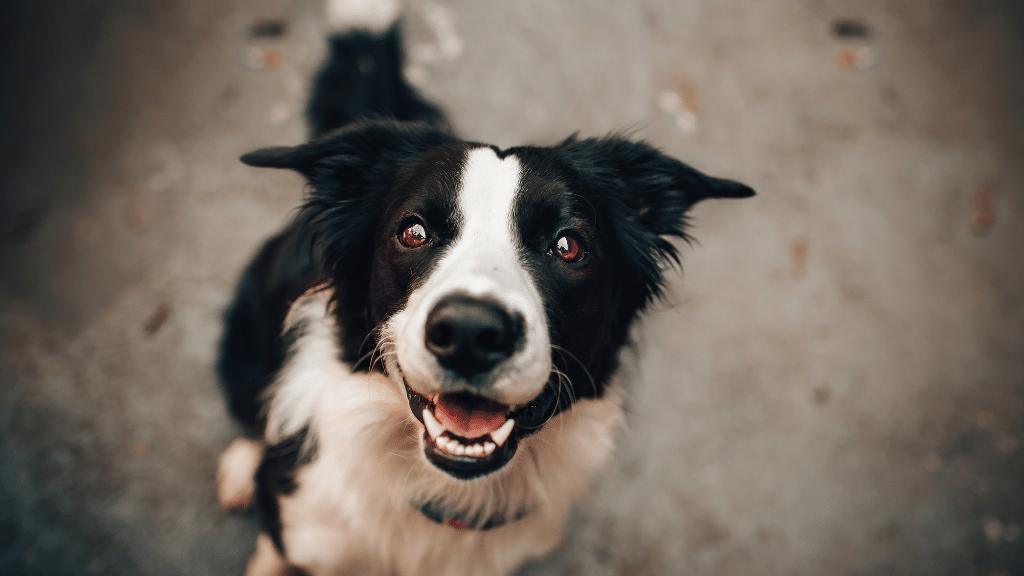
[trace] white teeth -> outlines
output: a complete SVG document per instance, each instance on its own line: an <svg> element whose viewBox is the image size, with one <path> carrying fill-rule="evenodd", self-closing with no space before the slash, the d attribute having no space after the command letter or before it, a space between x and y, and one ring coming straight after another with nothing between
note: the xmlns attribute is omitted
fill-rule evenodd
<svg viewBox="0 0 1024 576"><path fill-rule="evenodd" d="M423 422L431 438L434 439L439 438L446 430L436 419L429 409L424 408L422 416L423 416Z"/></svg>
<svg viewBox="0 0 1024 576"><path fill-rule="evenodd" d="M515 424L514 419L509 418L500 428L490 433L491 438L497 446L502 446L508 438Z"/></svg>
<svg viewBox="0 0 1024 576"><path fill-rule="evenodd" d="M423 415L424 423L434 443L438 449L453 455L478 457L489 456L507 441L516 422L512 419L508 419L498 430L489 433L492 440L467 446L447 435L447 430L439 424L433 415L425 409Z"/></svg>
<svg viewBox="0 0 1024 576"><path fill-rule="evenodd" d="M438 448L450 454L462 456L463 455L475 457L480 457L492 454L496 449L496 445L492 442L486 441L481 444L475 444L467 446L462 444L458 441L447 436L439 436L433 441Z"/></svg>

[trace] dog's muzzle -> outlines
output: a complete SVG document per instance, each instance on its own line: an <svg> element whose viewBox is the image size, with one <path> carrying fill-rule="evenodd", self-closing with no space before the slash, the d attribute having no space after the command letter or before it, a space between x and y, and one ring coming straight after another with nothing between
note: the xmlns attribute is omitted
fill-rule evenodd
<svg viewBox="0 0 1024 576"><path fill-rule="evenodd" d="M426 317L424 343L439 365L457 378L461 385L454 391L423 395L405 384L411 410L424 426L425 455L440 469L460 479L468 479L491 473L503 467L515 454L519 440L538 430L552 413L558 397L558 387L548 382L541 393L525 405L512 406L488 397L493 374L505 360L512 358L524 345L524 322L521 315L512 313L493 301L454 294L440 300Z"/></svg>

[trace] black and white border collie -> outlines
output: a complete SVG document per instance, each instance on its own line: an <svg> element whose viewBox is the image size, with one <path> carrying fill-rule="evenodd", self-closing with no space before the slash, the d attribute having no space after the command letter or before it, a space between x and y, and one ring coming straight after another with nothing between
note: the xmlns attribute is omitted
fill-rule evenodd
<svg viewBox="0 0 1024 576"><path fill-rule="evenodd" d="M660 294L663 266L678 260L672 237L685 239L686 211L705 198L746 198L754 192L740 183L709 177L645 144L616 135L591 140L572 137L555 146L502 148L457 139L448 131L441 113L403 81L395 3L342 0L327 3L337 29L328 60L316 80L308 111L315 138L302 146L262 149L241 157L250 166L296 169L308 179L307 198L293 224L266 243L245 272L227 314L218 369L232 412L249 430L223 453L218 476L218 496L227 508L258 507L263 529L248 568L249 575L284 574L298 569L309 574L504 575L558 546L570 510L613 454L616 435L623 423L622 394L616 378L619 352L637 315Z"/></svg>

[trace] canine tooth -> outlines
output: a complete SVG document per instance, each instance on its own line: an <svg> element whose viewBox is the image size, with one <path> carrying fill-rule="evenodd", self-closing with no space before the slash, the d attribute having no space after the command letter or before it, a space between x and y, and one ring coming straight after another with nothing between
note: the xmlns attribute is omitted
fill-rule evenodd
<svg viewBox="0 0 1024 576"><path fill-rule="evenodd" d="M423 422L431 438L439 438L446 430L436 419L427 407L423 409Z"/></svg>
<svg viewBox="0 0 1024 576"><path fill-rule="evenodd" d="M509 418L500 428L490 433L491 438L497 446L502 446L508 438L515 424L514 419Z"/></svg>
<svg viewBox="0 0 1024 576"><path fill-rule="evenodd" d="M490 442L485 442L483 446L483 452L487 455L489 455L494 452L496 446L494 443Z"/></svg>

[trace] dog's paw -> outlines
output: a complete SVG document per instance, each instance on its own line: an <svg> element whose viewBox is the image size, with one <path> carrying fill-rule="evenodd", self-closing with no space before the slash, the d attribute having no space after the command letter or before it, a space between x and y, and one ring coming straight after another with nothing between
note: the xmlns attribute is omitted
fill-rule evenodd
<svg viewBox="0 0 1024 576"><path fill-rule="evenodd" d="M392 26L398 19L402 8L401 2L397 0L326 0L326 19L335 32L346 32L358 29L364 29L376 33L382 33Z"/></svg>
<svg viewBox="0 0 1024 576"><path fill-rule="evenodd" d="M240 437L234 440L221 455L216 479L218 500L221 506L229 510L245 510L251 506L256 488L255 475L263 456L264 450L264 444L260 441Z"/></svg>
<svg viewBox="0 0 1024 576"><path fill-rule="evenodd" d="M245 576L298 576L301 572L289 566L285 560L281 557L269 536L264 533L260 533L257 539L256 548L246 567Z"/></svg>

